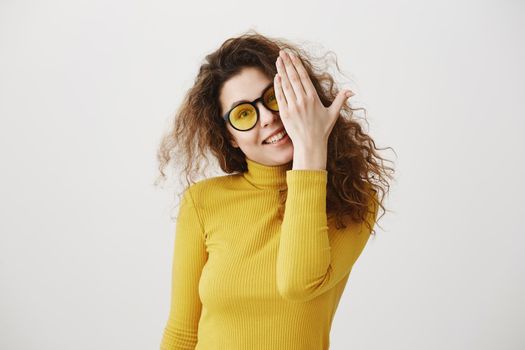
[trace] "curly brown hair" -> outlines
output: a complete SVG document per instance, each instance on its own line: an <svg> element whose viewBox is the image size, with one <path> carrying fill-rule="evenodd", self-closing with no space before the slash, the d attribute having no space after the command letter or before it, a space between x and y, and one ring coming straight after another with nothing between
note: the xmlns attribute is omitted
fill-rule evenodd
<svg viewBox="0 0 525 350"><path fill-rule="evenodd" d="M329 107L339 91L334 79L321 64L326 62L325 56L315 57L303 49L285 39L265 36L252 29L239 36L227 39L218 49L206 56L192 87L187 92L175 115L174 121L169 131L163 136L157 153L160 175L156 182L166 179L165 170L174 159L182 165L186 180L185 187L179 196L192 184L196 182L194 176L200 173L202 160L210 163L206 153L210 152L218 162L221 169L228 174L236 174L248 171L245 156L241 149L233 147L229 141L233 138L220 115L219 95L223 85L227 80L236 75L245 67L254 67L259 69L272 80L277 72L275 63L281 49L292 51L302 62L324 106ZM382 203L390 187L387 179L393 179L394 169L384 165L384 158L380 157L373 139L365 133L354 114L357 109L366 112L365 108L352 108L347 101L343 107L328 139L327 169L328 173L327 194L327 218L335 216L337 229L347 227L342 218L348 217L355 222L366 222L369 228L372 223L366 220L372 202L374 210L378 209L377 204L386 212ZM286 198L286 190L281 199L281 218ZM336 67L340 70L336 60ZM317 66L313 62L320 62Z"/></svg>

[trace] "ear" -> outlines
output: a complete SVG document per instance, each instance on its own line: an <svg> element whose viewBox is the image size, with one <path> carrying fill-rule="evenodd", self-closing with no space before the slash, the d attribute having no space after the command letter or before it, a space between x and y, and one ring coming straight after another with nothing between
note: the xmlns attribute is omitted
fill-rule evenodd
<svg viewBox="0 0 525 350"><path fill-rule="evenodd" d="M231 134L228 134L228 141L233 148L239 148L239 146Z"/></svg>
<svg viewBox="0 0 525 350"><path fill-rule="evenodd" d="M239 147L231 131L229 130L227 130L226 137L232 146L232 147L236 148L240 148Z"/></svg>

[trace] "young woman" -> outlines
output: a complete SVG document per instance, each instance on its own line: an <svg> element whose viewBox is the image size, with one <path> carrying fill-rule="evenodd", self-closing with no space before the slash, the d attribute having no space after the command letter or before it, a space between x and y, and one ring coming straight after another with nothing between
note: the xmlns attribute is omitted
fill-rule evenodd
<svg viewBox="0 0 525 350"><path fill-rule="evenodd" d="M208 55L176 116L173 128L162 140L159 155L161 173L173 159L183 161L188 186L183 190L176 226L170 312L161 342L161 349L196 349L257 350L328 349L331 324L339 301L353 267L364 248L373 229L381 202L378 193L388 187L386 167L379 165L374 142L361 128L348 104L352 91L338 91L331 76L325 72L316 72L307 53L286 41L267 37L253 31L228 40L216 51ZM228 175L216 176L195 182L190 176L199 171L199 161L205 157L209 151Z"/></svg>

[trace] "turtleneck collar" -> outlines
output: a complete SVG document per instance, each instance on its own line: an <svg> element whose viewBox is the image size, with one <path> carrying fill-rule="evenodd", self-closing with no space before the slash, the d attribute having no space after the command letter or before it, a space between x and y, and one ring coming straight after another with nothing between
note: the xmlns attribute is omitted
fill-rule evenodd
<svg viewBox="0 0 525 350"><path fill-rule="evenodd" d="M243 177L251 184L260 189L271 189L282 190L287 188L286 173L287 171L292 169L293 162L291 161L285 164L273 166L268 166L246 158L246 161L248 170L243 173Z"/></svg>

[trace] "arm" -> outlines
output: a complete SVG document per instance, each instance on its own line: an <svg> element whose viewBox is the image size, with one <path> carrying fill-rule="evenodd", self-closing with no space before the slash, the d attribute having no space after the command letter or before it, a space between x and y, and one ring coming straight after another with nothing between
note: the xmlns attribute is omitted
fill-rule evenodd
<svg viewBox="0 0 525 350"><path fill-rule="evenodd" d="M194 349L197 342L197 332L202 306L198 292L198 287L202 269L207 260L207 254L204 239L203 229L196 211L189 188L184 194L182 198L177 219L172 268L171 306L168 320L164 330L160 346L160 350Z"/></svg>
<svg viewBox="0 0 525 350"><path fill-rule="evenodd" d="M299 169L287 171L288 193L283 221L281 227L280 243L277 260L277 284L280 294L287 299L297 301L305 301L310 300L332 288L348 274L367 243L370 233L365 223L361 224L349 223L345 229L337 230L327 226L326 203L326 197L327 171L323 169ZM377 214L377 205L372 213L367 218L372 225Z"/></svg>

